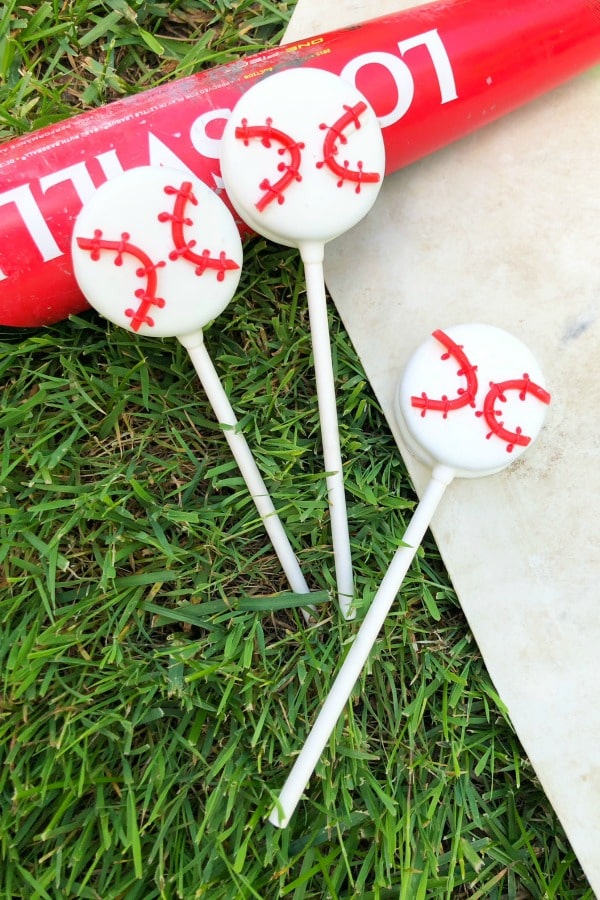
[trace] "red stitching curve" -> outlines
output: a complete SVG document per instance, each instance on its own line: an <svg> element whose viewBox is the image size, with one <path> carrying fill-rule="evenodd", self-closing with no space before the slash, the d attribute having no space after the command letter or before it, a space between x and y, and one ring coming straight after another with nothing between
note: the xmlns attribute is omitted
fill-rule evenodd
<svg viewBox="0 0 600 900"><path fill-rule="evenodd" d="M427 410L442 411L444 420L450 411L459 409L468 405L474 407L478 386L476 373L477 367L470 363L461 345L456 344L447 334L440 330L436 330L431 335L446 348L447 352L441 355L441 359L446 360L452 357L460 364L456 375L466 377L466 387L459 387L457 391L458 396L451 400L444 394L440 400L429 398L424 391L420 397L411 396L411 405L416 408L422 409L421 417L425 417Z"/></svg>
<svg viewBox="0 0 600 900"><path fill-rule="evenodd" d="M193 192L192 182L184 181L179 188L167 185L164 189L165 194L176 196L173 212L161 212L158 216L159 222L170 222L172 238L175 249L169 253L169 259L173 261L182 258L196 265L195 274L200 276L208 269L217 270L217 281L224 281L226 271L240 269L239 264L226 256L225 251L221 251L218 257L213 257L208 249L202 250L200 254L193 251L198 241L193 239L187 242L184 235L184 227L192 225L194 221L185 214L188 203L198 206L198 201Z"/></svg>
<svg viewBox="0 0 600 900"><path fill-rule="evenodd" d="M498 417L502 414L494 408L496 401L506 402L505 392L510 391L519 391L519 400L524 401L528 393L547 405L551 402L551 396L545 389L531 381L528 374L524 373L522 379L513 379L498 383L490 382L490 388L484 400L483 410L477 412L476 416L483 416L491 431L485 436L489 440L494 434L507 443L507 452L512 452L515 446L527 446L531 441L530 437L523 434L520 425L513 432L504 427L504 422L499 422Z"/></svg>
<svg viewBox="0 0 600 900"><path fill-rule="evenodd" d="M283 161L278 164L277 170L284 173L273 185L265 177L258 187L265 192L255 205L258 210L262 211L272 202L276 200L279 205L285 202L284 192L293 181L301 182L302 178L299 172L301 161L301 150L305 147L304 143L296 141L284 132L272 127L273 119L268 117L264 126L258 125L250 126L246 118L241 119L241 125L235 128L235 137L243 141L244 145L248 147L250 139L259 139L264 147L268 148L272 146L272 141L281 144L277 154L282 155L288 152L289 158L288 162Z"/></svg>
<svg viewBox="0 0 600 900"><path fill-rule="evenodd" d="M117 267L123 265L123 255L132 256L141 263L141 267L136 270L135 274L139 277L146 277L146 287L135 290L134 294L141 302L136 310L129 308L125 310L125 315L131 318L131 328L136 332L143 323L153 327L155 323L148 313L152 305L162 309L165 305L164 299L156 297L157 283L156 270L167 265L163 260L154 264L148 255L140 248L129 242L130 235L126 232L122 232L120 241L104 240L100 229L95 229L93 238L77 237L77 244L83 250L90 250L92 261L99 261L101 254L101 250L117 251L114 263Z"/></svg>
<svg viewBox="0 0 600 900"><path fill-rule="evenodd" d="M363 162L358 160L356 170L350 169L347 159L341 166L334 157L338 154L337 140L342 144L347 144L348 140L343 130L353 123L357 130L361 128L360 116L367 110L367 106L363 101L359 101L354 107L343 105L345 113L330 126L324 123L319 124L320 130L328 130L323 145L323 151L324 159L316 164L318 169L326 165L339 179L336 186L341 187L345 181L356 183L355 193L360 193L362 183L376 183L380 181L380 173L363 171Z"/></svg>

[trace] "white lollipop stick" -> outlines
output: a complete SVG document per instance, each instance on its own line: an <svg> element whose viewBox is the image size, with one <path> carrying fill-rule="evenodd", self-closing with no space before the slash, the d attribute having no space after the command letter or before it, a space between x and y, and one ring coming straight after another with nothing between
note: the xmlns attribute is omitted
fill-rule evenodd
<svg viewBox="0 0 600 900"><path fill-rule="evenodd" d="M284 529L243 433L237 430L238 421L206 348L204 344L202 331L178 339L186 348L219 423L226 426L223 430L235 460L243 476L247 486L293 591L300 594L308 593L309 589Z"/></svg>
<svg viewBox="0 0 600 900"><path fill-rule="evenodd" d="M242 257L241 240L231 213L213 191L197 179L176 170L154 167L142 167L131 170L101 186L84 206L74 226L72 253L75 274L81 289L91 305L110 320L134 332L161 337L177 337L187 349L219 422L224 426L225 435L293 591L302 594L310 592L307 583L243 434L236 429L238 422L203 342L203 328L227 306L236 291L241 271Z"/></svg>
<svg viewBox="0 0 600 900"><path fill-rule="evenodd" d="M337 588L341 612L347 620L355 617L355 611L352 605L354 590L354 583L340 443L334 379L322 262L324 245L301 243L300 249L305 271L314 365L317 386L319 414L328 497Z"/></svg>
<svg viewBox="0 0 600 900"><path fill-rule="evenodd" d="M415 355L409 363L398 394L398 422L410 446L426 461L435 460L431 479L403 537L403 545L396 552L317 718L269 816L269 821L279 827L286 827L347 702L446 488L455 476L473 477L495 473L515 460L538 434L541 428L550 396L542 386L543 378L535 360L523 344L499 329L482 325L467 325L436 333ZM521 424L511 430L500 420L498 404L507 402L511 391L511 415L516 404L529 400L525 407L518 409ZM448 369L448 359L459 365L457 370Z"/></svg>
<svg viewBox="0 0 600 900"><path fill-rule="evenodd" d="M325 244L355 225L371 209L381 186L385 163L382 133L373 110L358 91L336 75L317 69L305 68L285 70L261 80L241 97L225 129L221 145L222 173L228 196L242 218L257 232L276 242L299 248L305 269L321 433L329 503L339 605L345 618L353 618L355 612L352 605L354 590L349 534L322 263Z"/></svg>
<svg viewBox="0 0 600 900"><path fill-rule="evenodd" d="M388 569L310 732L279 795L277 804L269 816L269 822L281 828L286 828L358 679L398 592L409 567L447 485L452 480L453 472L439 467L434 473L425 493L415 512L403 538L405 545L397 551Z"/></svg>

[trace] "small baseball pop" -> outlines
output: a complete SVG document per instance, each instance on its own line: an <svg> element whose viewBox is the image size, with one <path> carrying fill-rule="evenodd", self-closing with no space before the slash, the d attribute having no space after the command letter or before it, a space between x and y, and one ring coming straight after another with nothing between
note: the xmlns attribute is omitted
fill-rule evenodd
<svg viewBox="0 0 600 900"><path fill-rule="evenodd" d="M538 364L527 347L507 332L488 325L467 324L437 331L416 351L408 363L397 394L397 415L399 427L411 451L432 469L431 479L343 663L330 691L280 794L269 820L278 827L286 827L350 695L446 488L455 477L473 478L497 473L518 459L539 434L551 399Z"/></svg>
<svg viewBox="0 0 600 900"><path fill-rule="evenodd" d="M203 329L228 306L238 286L243 262L241 240L232 215L220 198L197 178L171 168L139 167L104 183L84 206L75 223L71 249L75 276L90 305L112 322L135 333L160 337L177 337L186 348L244 478L293 591L301 594L310 592L298 562L242 432L237 429L238 422L203 341Z"/></svg>
<svg viewBox="0 0 600 900"><path fill-rule="evenodd" d="M227 194L242 219L256 232L277 243L298 248L304 264L325 467L331 519L332 538L340 608L347 619L353 617L353 577L324 281L323 262L325 244L351 228L369 212L381 188L385 164L384 143L377 117L361 93L338 76L311 67L284 70L259 81L244 94L235 107L224 132L221 147L221 167Z"/></svg>

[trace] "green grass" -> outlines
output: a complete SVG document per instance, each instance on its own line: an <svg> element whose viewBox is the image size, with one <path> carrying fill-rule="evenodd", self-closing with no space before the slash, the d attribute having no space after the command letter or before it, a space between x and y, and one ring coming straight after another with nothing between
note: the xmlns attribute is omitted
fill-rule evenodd
<svg viewBox="0 0 600 900"><path fill-rule="evenodd" d="M501 706L431 538L416 560L354 696L351 713L340 722L287 832L267 826L264 819L331 684L341 655L357 626L341 623L334 604L326 601L334 582L304 293L297 255L256 239L248 245L240 295L207 335L207 343L317 596L316 622L307 627L283 576L184 351L176 342L139 339L107 324L91 313L34 333L4 330L0 337L0 462L0 897L5 898L183 898L293 900L476 898L593 898L578 863ZM0 130L5 139L122 95L277 42L293 2L45 2L27 5L8 0L0 19ZM405 469L347 335L331 311L352 539L359 595L369 602L416 502Z"/></svg>

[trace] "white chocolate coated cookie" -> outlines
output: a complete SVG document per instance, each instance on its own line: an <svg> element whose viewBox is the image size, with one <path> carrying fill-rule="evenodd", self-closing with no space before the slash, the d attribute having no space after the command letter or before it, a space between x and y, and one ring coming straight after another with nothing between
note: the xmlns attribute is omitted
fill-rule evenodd
<svg viewBox="0 0 600 900"><path fill-rule="evenodd" d="M380 125L372 108L359 91L336 75L319 69L305 67L281 71L256 83L238 101L224 131L221 146L221 169L228 196L242 218L257 232L277 242L293 246L306 242L325 243L349 229L364 217L373 205L381 187L385 164L385 154Z"/></svg>
<svg viewBox="0 0 600 900"><path fill-rule="evenodd" d="M408 446L421 460L432 466L439 464L449 467L459 476L466 477L493 474L517 459L535 439L541 430L550 400L539 365L526 345L505 331L489 325L471 323L436 331L413 355L406 368L398 389L396 408L398 423Z"/></svg>
<svg viewBox="0 0 600 900"><path fill-rule="evenodd" d="M132 169L102 185L84 206L75 223L71 248L75 274L80 287L91 306L111 321L134 332L161 337L182 336L202 329L224 309L233 297L240 278L242 262L241 240L232 215L221 199L201 181L174 169L158 167L141 167Z"/></svg>

